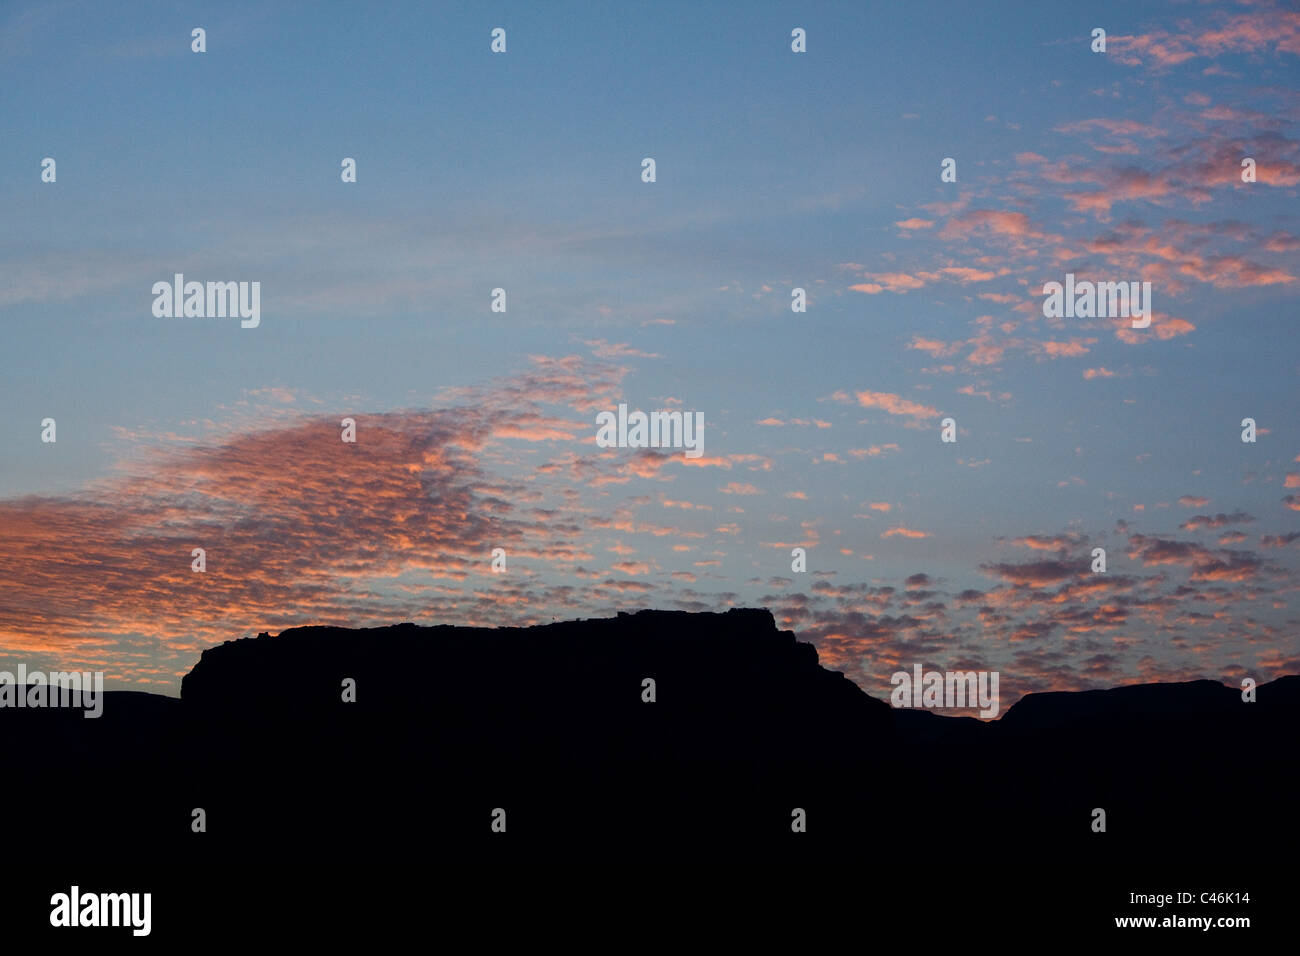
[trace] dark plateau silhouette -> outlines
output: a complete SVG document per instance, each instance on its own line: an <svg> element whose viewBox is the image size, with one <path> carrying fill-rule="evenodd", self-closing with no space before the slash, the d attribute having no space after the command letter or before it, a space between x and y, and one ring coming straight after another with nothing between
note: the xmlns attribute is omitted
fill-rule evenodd
<svg viewBox="0 0 1300 956"><path fill-rule="evenodd" d="M367 629L300 627L208 648L183 681L181 698L109 691L99 719L85 719L79 710L0 709L0 731L15 777L2 789L4 819L18 832L38 834L41 855L143 861L160 873L285 865L391 874L435 862L570 864L845 863L885 874L931 873L947 882L1066 871L1132 873L1155 860L1222 876L1260 854L1287 861L1295 847L1300 676L1260 684L1255 703L1244 703L1239 690L1208 680L1026 696L992 722L893 708L819 665L817 653L759 608L717 613L646 611L605 619L497 629L405 624ZM191 810L205 809L207 833L193 833ZM1106 833L1092 832L1092 810L1106 810ZM793 809L806 811L807 832L792 832ZM505 810L506 833L492 832L493 809ZM642 701L643 678L656 681L656 701ZM344 679L356 680L356 702L342 701Z"/></svg>

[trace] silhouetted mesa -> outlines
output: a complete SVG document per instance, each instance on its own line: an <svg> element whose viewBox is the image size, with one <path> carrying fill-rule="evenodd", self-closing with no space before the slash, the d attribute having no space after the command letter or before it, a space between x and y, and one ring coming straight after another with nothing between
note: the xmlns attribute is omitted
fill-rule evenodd
<svg viewBox="0 0 1300 956"><path fill-rule="evenodd" d="M1027 696L992 723L893 709L819 664L815 648L778 629L768 610L716 613L645 611L609 619L499 629L404 625L360 630L307 626L210 648L183 681L181 701L110 693L99 721L53 712L0 712L0 731L30 752L65 755L42 771L40 787L7 793L6 814L73 846L82 834L163 858L307 859L582 859L648 854L680 863L696 859L887 859L905 841L916 852L994 854L1001 858L1112 862L1157 854L1206 860L1295 839L1296 732L1300 723L1300 677L1283 678L1257 688L1258 703L1243 703L1238 691L1209 681ZM191 810L202 807L208 832L191 832ZM1107 833L1092 832L1091 812L1106 809ZM491 829L496 808L504 809L505 833ZM791 827L796 809L806 815L806 833ZM355 702L344 702L344 681L355 682Z"/></svg>

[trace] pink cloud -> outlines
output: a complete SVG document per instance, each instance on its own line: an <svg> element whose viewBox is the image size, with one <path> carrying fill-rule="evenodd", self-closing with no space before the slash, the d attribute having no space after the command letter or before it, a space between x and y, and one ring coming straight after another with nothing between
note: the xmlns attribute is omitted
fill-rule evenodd
<svg viewBox="0 0 1300 956"><path fill-rule="evenodd" d="M855 392L859 406L870 408L878 408L892 415L919 418L933 418L939 415L937 409L905 399L894 393L864 391Z"/></svg>

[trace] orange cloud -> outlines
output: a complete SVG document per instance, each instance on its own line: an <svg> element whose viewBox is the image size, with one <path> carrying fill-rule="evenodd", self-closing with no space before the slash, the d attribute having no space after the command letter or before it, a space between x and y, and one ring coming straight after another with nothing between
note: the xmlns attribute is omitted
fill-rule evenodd
<svg viewBox="0 0 1300 956"><path fill-rule="evenodd" d="M882 533L880 537L885 539L898 536L913 539L918 539L932 537L932 533L907 528L903 526L899 526L890 529Z"/></svg>
<svg viewBox="0 0 1300 956"><path fill-rule="evenodd" d="M855 458L862 458L875 457L899 450L900 446L895 443L888 443L883 445L873 445L865 449L850 449L848 453Z"/></svg>

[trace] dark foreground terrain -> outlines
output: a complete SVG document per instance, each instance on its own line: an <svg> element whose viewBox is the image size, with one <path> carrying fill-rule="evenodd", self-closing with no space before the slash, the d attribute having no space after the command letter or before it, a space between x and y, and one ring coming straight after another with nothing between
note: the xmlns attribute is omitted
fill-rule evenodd
<svg viewBox="0 0 1300 956"><path fill-rule="evenodd" d="M468 866L500 867L501 880L482 889L490 901L524 866L533 898L582 872L587 884L654 877L656 887L694 887L712 864L740 864L747 880L778 872L788 888L852 881L862 914L941 914L971 904L1001 927L1052 916L1103 923L1115 915L1169 912L1128 905L1129 893L1255 890L1257 903L1211 913L1261 913L1283 886L1267 882L1296 859L1300 676L1261 685L1252 704L1235 689L1210 681L1030 695L991 723L894 709L820 666L814 648L777 629L767 610L734 610L721 615L655 611L522 629L397 626L365 630L307 627L210 648L183 681L181 700L137 693L109 693L99 720L74 711L0 710L0 733L10 771L0 801L13 855L8 876L18 924L49 917L49 895L79 881L95 890L153 889L156 931L259 920L298 920L304 909L354 927L376 906L409 913L448 903ZM1092 832L1092 809L1106 811L1106 833ZM206 832L192 832L193 809L206 813ZM356 702L342 701L344 679L356 681ZM791 830L796 807L806 815L806 833ZM656 701L643 701L643 679L655 680Z"/></svg>

